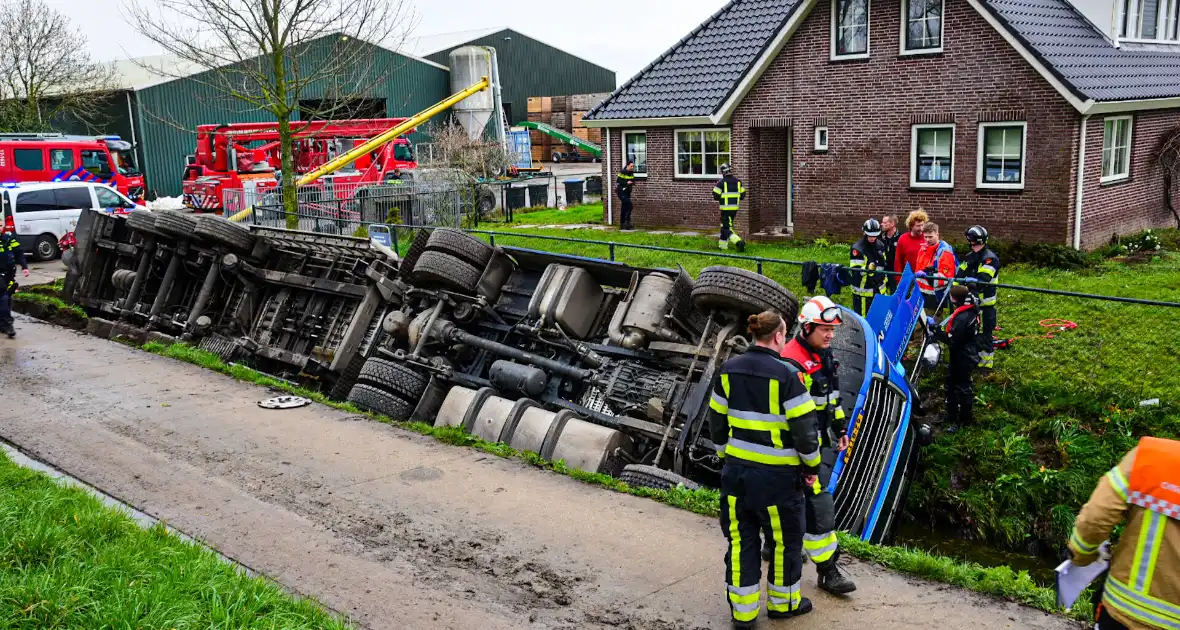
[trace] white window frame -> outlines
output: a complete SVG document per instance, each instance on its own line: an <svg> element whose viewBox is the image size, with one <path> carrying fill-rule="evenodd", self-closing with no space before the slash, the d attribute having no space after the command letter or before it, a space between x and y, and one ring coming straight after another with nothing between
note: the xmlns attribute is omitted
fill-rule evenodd
<svg viewBox="0 0 1180 630"><path fill-rule="evenodd" d="M976 187L983 189L1018 190L1024 190L1026 179L1026 167L1028 160L1028 146L1027 121L1007 121L1005 122L993 122L979 123L977 146L977 172ZM985 177L986 147L985 141L987 129L999 127L1019 127L1021 130L1020 183L996 182L986 182Z"/></svg>
<svg viewBox="0 0 1180 630"><path fill-rule="evenodd" d="M957 129L955 123L940 123L936 124L911 124L910 169L909 179L911 188L922 189L949 189L954 187L955 179L955 173ZM951 130L950 155L950 182L918 182L918 141L919 131L928 129L947 129Z"/></svg>
<svg viewBox="0 0 1180 630"><path fill-rule="evenodd" d="M649 158L649 153L646 142L647 130L629 130L621 132L621 157L620 170L625 167L628 159L627 148L627 137L634 135L643 135L645 138L645 164L644 162L645 171L641 173L637 170L634 174L634 178L646 178L648 174L647 167L647 162Z"/></svg>
<svg viewBox="0 0 1180 630"><path fill-rule="evenodd" d="M830 134L827 126L817 126L814 130L814 151L827 151L830 140ZM823 138L823 142L820 138L822 132Z"/></svg>
<svg viewBox="0 0 1180 630"><path fill-rule="evenodd" d="M705 132L724 132L729 135L729 158L724 161L732 164L733 148L733 137L731 127L697 127L695 128L677 128L673 130L672 156L674 179L709 180L721 179L722 173L710 174L706 173L698 174L683 174L679 172L679 136L683 133L701 133L702 149L702 156L707 155L705 148Z"/></svg>
<svg viewBox="0 0 1180 630"><path fill-rule="evenodd" d="M1175 0L1158 0L1156 19L1156 32L1154 37L1149 38L1142 35L1144 14L1142 5L1145 0L1118 0L1118 21L1114 29L1120 41L1152 43L1180 43L1180 4ZM1132 24L1127 28L1123 28L1129 17L1133 17Z"/></svg>
<svg viewBox="0 0 1180 630"><path fill-rule="evenodd" d="M1100 156L1100 183L1105 183L1126 180L1130 178L1131 157L1134 146L1133 127L1133 116L1129 115L1107 117L1103 119L1104 132L1103 137L1103 148ZM1107 148L1107 137L1106 130L1108 122L1116 122L1118 121L1126 121L1127 127L1127 143L1124 164L1111 175L1105 175L1102 170L1106 162Z"/></svg>
<svg viewBox="0 0 1180 630"><path fill-rule="evenodd" d="M945 39L945 20L946 0L939 0L942 4L942 11L940 24L939 43L938 47L909 49L907 45L909 23L908 6L911 0L902 0L901 5L901 29L899 43L899 54L903 56L910 56L943 53L943 43Z"/></svg>
<svg viewBox="0 0 1180 630"><path fill-rule="evenodd" d="M841 55L837 54L837 47L836 47L838 27L837 18L837 9L839 0L831 0L830 51L830 60L842 60L865 59L870 57L871 51L871 17L872 13L871 0L864 0L866 4L866 45L865 52Z"/></svg>

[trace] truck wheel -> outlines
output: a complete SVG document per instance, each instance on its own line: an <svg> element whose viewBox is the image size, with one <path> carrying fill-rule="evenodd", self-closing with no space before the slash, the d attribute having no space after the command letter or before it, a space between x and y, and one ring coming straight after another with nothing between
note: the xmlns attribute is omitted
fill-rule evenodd
<svg viewBox="0 0 1180 630"><path fill-rule="evenodd" d="M497 201L495 194L489 191L485 191L480 194L478 205L479 218L483 219L489 217L494 213Z"/></svg>
<svg viewBox="0 0 1180 630"><path fill-rule="evenodd" d="M255 239L248 228L215 215L201 215L198 219L194 234L209 242L218 244L247 253L253 250L255 243Z"/></svg>
<svg viewBox="0 0 1180 630"><path fill-rule="evenodd" d="M748 270L726 266L712 266L705 269L699 274L692 292L693 301L701 310L708 311L713 309L731 311L743 316L769 310L775 310L788 322L788 327L792 325L798 313L798 301L794 294L771 279Z"/></svg>
<svg viewBox="0 0 1180 630"><path fill-rule="evenodd" d="M39 262L51 260L57 256L60 251L57 239L51 234L41 234L34 243L33 254L33 259Z"/></svg>
<svg viewBox="0 0 1180 630"><path fill-rule="evenodd" d="M555 151L552 155L553 160L552 158L553 163L560 163L561 161L561 154Z"/></svg>
<svg viewBox="0 0 1180 630"><path fill-rule="evenodd" d="M156 224L158 217L158 213L145 210L133 210L126 219L128 228L142 233L160 236L160 231L157 229Z"/></svg>
<svg viewBox="0 0 1180 630"><path fill-rule="evenodd" d="M670 490L682 485L689 490L695 490L701 488L699 484L677 474L649 465L631 464L624 467L617 479L635 488L649 488L661 490Z"/></svg>
<svg viewBox="0 0 1180 630"><path fill-rule="evenodd" d="M401 279L408 281L410 280L413 269L422 253L426 251L426 247L430 235L428 231L424 230L417 230L405 256L400 260L398 273Z"/></svg>
<svg viewBox="0 0 1180 630"><path fill-rule="evenodd" d="M406 421L412 413L415 405L375 387L358 383L354 385L349 394L347 401L365 410L386 416L395 421Z"/></svg>
<svg viewBox="0 0 1180 630"><path fill-rule="evenodd" d="M370 358L362 367L356 381L348 396L348 401L368 410L385 415L396 421L403 421L407 420L425 391L430 378L419 373L407 365L380 358Z"/></svg>
<svg viewBox="0 0 1180 630"><path fill-rule="evenodd" d="M483 241L460 230L454 229L436 229L431 233L426 247L427 251L435 251L447 254L464 261L481 270L486 266L493 252L493 248Z"/></svg>
<svg viewBox="0 0 1180 630"><path fill-rule="evenodd" d="M428 286L437 286L445 288L450 288L463 293L470 294L474 293L483 271L475 267L465 261L446 253L435 251L425 251L418 259L414 266L411 277L412 283Z"/></svg>
<svg viewBox="0 0 1180 630"><path fill-rule="evenodd" d="M163 234L180 239L190 239L194 234L198 224L198 220L194 215L190 214L173 211L161 211L156 218L156 228Z"/></svg>

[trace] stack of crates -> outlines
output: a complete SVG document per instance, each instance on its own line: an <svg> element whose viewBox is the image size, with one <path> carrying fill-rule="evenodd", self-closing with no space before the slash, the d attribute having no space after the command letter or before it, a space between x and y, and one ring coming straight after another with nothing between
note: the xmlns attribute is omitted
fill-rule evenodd
<svg viewBox="0 0 1180 630"><path fill-rule="evenodd" d="M544 123L590 142L601 145L603 141L603 133L601 128L588 128L583 125L583 119L589 110L607 98L610 93L597 93L567 96L533 97L528 98L528 121ZM530 132L533 161L551 162L554 149L569 150L562 147L562 143L547 134L534 130Z"/></svg>
<svg viewBox="0 0 1180 630"><path fill-rule="evenodd" d="M549 97L530 97L527 101L527 119L531 122L537 122L552 125L553 98ZM533 163L551 161L551 151L554 139L549 135L536 130L530 130L530 136L532 159Z"/></svg>

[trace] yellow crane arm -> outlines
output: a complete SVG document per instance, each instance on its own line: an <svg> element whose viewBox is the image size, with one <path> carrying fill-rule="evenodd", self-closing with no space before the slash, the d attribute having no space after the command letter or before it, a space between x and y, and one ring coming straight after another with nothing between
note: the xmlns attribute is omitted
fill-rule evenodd
<svg viewBox="0 0 1180 630"><path fill-rule="evenodd" d="M472 95L485 90L490 86L490 79L486 75L478 82L422 111L398 125L326 163L320 167L298 178L295 183L297 187L308 184L339 169L365 154L396 138ZM253 210L252 206L229 217L230 221L239 222L248 217Z"/></svg>

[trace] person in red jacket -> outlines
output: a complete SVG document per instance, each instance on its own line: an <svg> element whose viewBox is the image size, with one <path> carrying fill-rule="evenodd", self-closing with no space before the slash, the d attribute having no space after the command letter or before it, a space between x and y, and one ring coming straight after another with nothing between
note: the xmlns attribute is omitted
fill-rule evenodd
<svg viewBox="0 0 1180 630"><path fill-rule="evenodd" d="M924 241L914 265L918 286L924 297L925 307L929 313L936 314L941 307L949 279L954 277L956 272L956 259L952 247L940 238L939 227L936 223L928 222L923 229ZM940 276L945 279L935 279L931 276Z"/></svg>
<svg viewBox="0 0 1180 630"><path fill-rule="evenodd" d="M908 263L913 271L917 273L921 268L916 264L919 251L924 243L923 228L930 218L921 208L909 214L906 221L908 232L897 237L892 270L898 273L902 273Z"/></svg>

